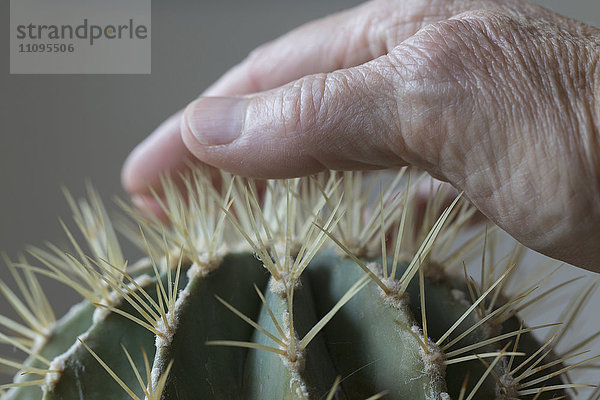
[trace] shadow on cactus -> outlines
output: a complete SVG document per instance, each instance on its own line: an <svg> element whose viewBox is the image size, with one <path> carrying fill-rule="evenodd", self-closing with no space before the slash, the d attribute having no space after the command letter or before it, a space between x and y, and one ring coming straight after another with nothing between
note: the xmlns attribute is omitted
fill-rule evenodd
<svg viewBox="0 0 600 400"><path fill-rule="evenodd" d="M518 314L526 308L540 306L563 289L575 285L575 279L541 290L548 277L523 282L517 271L519 249L497 260L490 255L492 232L482 231L460 242L475 210L458 197L446 208L447 193L440 191L431 194L424 212L417 202L413 182L423 180L405 169L391 177L358 173L329 173L306 178L260 182L224 175L219 189L199 170L186 179L185 195L178 192L173 182L165 180L161 205L170 222L165 225L154 217L142 217L126 204L121 204L133 218L119 218L117 228L148 255L130 266L122 253L115 230L97 194L90 188L88 201L76 201L67 194L78 228L87 241L87 249L78 243L68 227L63 225L73 248L67 252L52 245L31 249L29 260L21 256L15 263L5 257L17 290L1 282L0 289L23 321L0 317L0 341L26 353L26 361L0 360L0 365L18 371L12 383L1 386L4 398L13 400L66 399L361 399L460 400L483 399L569 399L583 384L569 382L568 372L594 360L582 350L596 335L561 352L557 346L594 287L580 290L560 319L541 326L525 326ZM57 321L36 276L52 277L78 292L85 299ZM479 259L480 279L468 274L465 260Z"/></svg>

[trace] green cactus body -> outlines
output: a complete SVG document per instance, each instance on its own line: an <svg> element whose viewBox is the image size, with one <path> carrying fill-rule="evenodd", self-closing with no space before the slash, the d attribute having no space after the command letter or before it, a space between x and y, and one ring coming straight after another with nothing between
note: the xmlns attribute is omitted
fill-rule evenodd
<svg viewBox="0 0 600 400"><path fill-rule="evenodd" d="M201 273L194 274L184 291L179 294L180 298L186 297L176 305L175 332L170 340L157 340L158 352L154 362L155 373L162 374L171 360L180 360L171 369L163 395L164 399L229 398L241 398L243 366L246 355L245 349L229 347L203 346L204 342L211 339L227 337L231 340L248 340L253 329L232 313L223 313L223 306L216 300L215 295L221 296L227 301L238 305L240 311L252 318L257 318L261 300L256 297L253 285L264 288L267 277L257 260L250 254L230 254L222 261L219 268L205 276ZM188 343L197 343L197 346L189 346Z"/></svg>
<svg viewBox="0 0 600 400"><path fill-rule="evenodd" d="M94 195L88 207L76 206L75 215L90 241L96 264L87 264L83 259L70 266L50 266L54 272L76 267L94 272L82 282L60 278L89 298L52 326L23 365L13 363L31 374L18 377L5 394L8 400L145 399L408 399L412 400L551 399L569 395L560 375L566 368L552 340L538 343L529 332L536 328L557 329L552 326L525 328L516 315L519 305L535 291L539 281L510 296L502 290L514 274L513 259L494 265L479 283L452 273L451 265L462 265L467 247L450 250L457 229L468 221L469 207L455 203L442 212L437 195L429 205L420 227L413 226L419 218L401 177L394 178L384 193L381 185L377 202L361 193L364 184L359 173L268 183L263 195L254 183L224 176L223 190L217 191L199 171L187 183L188 199L184 202L170 181L165 182L167 197L164 204L171 226L139 218L142 236L131 235L151 258L134 272L124 263L111 226ZM38 258L48 264L64 261L38 253ZM31 266L26 273L43 273L41 268Z"/></svg>
<svg viewBox="0 0 600 400"><path fill-rule="evenodd" d="M95 308L91 303L84 301L73 306L69 312L58 322L52 334L38 352L43 357L48 360L52 360L56 357L60 356L76 342L78 336L85 333L92 324L92 318ZM13 399L32 400L39 400L42 396L42 389L38 386L24 386L13 390L9 397ZM30 356L25 362L26 365L36 368L44 369L44 364L37 358ZM31 374L14 377L16 382L24 382L31 381L37 378L34 374Z"/></svg>
<svg viewBox="0 0 600 400"><path fill-rule="evenodd" d="M393 295L386 295L374 282L370 282L366 287L344 306L324 329L324 334L339 375L349 377L341 383L342 390L352 398L366 398L371 395L385 390L391 398L410 399L446 399L445 367L442 358L435 359L441 354L431 347L432 352L428 357L415 335L422 336L422 331L417 324L417 320L408 307L408 298L397 298ZM315 260L315 268L311 270L310 277L315 286L314 292L322 314L331 308L352 283L360 279L361 273L352 260L337 257L335 254L326 254ZM417 332L408 332L414 328Z"/></svg>
<svg viewBox="0 0 600 400"><path fill-rule="evenodd" d="M62 371L54 377L51 374L43 398L45 400L72 399L79 399L83 395L85 399L96 400L123 397L123 391L111 378L107 377L103 368L80 342L75 341L73 345L61 356L51 364L50 369L58 369ZM123 321L123 317L116 312L104 313L100 310L100 316L96 317L93 324L79 339L92 348L102 359L113 360L114 370L122 380L132 382L137 378L131 368L127 368L127 359L120 345L128 349L145 348L151 358L154 354L154 336L144 328L131 321ZM154 280L149 279L143 282L142 288L151 296L156 297ZM126 313L135 313L134 308L129 304L121 304L116 308ZM141 363L142 353L137 350L134 354L134 361Z"/></svg>

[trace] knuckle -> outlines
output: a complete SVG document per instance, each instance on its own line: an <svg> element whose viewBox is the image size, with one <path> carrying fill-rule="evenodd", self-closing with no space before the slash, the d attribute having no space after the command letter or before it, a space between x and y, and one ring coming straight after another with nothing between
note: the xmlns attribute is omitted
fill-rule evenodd
<svg viewBox="0 0 600 400"><path fill-rule="evenodd" d="M439 92L450 95L449 100L453 97L461 100L488 91L495 91L514 74L515 60L522 58L521 52L514 43L515 23L511 16L497 9L479 9L458 14L451 18L428 25L392 52L393 56L400 60L395 63L401 65L401 75L411 82L416 83L421 90Z"/></svg>
<svg viewBox="0 0 600 400"><path fill-rule="evenodd" d="M297 103L298 109L298 119L300 131L304 134L313 137L324 131L326 123L329 119L329 111L335 107L330 102L335 101L336 97L334 93L337 86L336 80L331 73L323 73L304 78L299 81L299 86L298 90L300 95Z"/></svg>
<svg viewBox="0 0 600 400"><path fill-rule="evenodd" d="M356 114L352 107L358 107L357 102L347 101L356 97L358 89L351 84L356 78L347 70L325 73L308 76L300 79L289 85L286 90L282 92L283 114L285 118L286 132L295 136L300 136L311 143L316 140L323 141L324 137L333 132L340 121L342 114L344 118ZM339 110L345 110L341 114Z"/></svg>
<svg viewBox="0 0 600 400"><path fill-rule="evenodd" d="M280 93L281 113L284 129L283 134L288 137L306 136L308 140L314 135L318 124L319 116L323 111L323 91L325 78L325 74L305 77L291 83Z"/></svg>
<svg viewBox="0 0 600 400"><path fill-rule="evenodd" d="M409 90L413 98L446 100L450 102L464 98L469 92L474 70L471 50L466 42L466 36L470 33L461 21L447 21L429 25L412 37L392 50L387 56L394 67L403 84L399 87L403 90Z"/></svg>
<svg viewBox="0 0 600 400"><path fill-rule="evenodd" d="M478 32L470 21L459 19L449 19L428 25L402 44L394 49L389 55L401 81L397 97L411 100L398 102L398 115L411 116L401 122L400 130L405 133L399 146L418 150L423 157L434 166L441 163L440 155L446 152L459 152L460 142L455 140L482 116L481 107L485 108L486 104L478 104L486 98L481 92L492 86L481 80L487 70L477 48Z"/></svg>

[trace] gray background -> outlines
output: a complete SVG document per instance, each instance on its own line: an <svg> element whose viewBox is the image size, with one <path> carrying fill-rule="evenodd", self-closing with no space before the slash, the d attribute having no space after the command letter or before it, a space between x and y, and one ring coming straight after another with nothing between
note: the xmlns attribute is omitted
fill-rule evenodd
<svg viewBox="0 0 600 400"><path fill-rule="evenodd" d="M331 0L327 1L303 0L211 1L172 0L160 2L154 1L152 7L152 75L92 76L9 75L7 28L0 42L0 182L0 248L13 257L27 244L42 244L46 239L58 244L64 240L56 216L69 219L70 215L59 188L63 184L79 196L83 193L84 181L89 178L110 204L113 195L123 196L119 178L121 165L129 151L163 119L195 97L229 67L240 60L253 48L307 21L355 5L358 1ZM539 2L561 13L600 26L600 2L587 0L555 1ZM76 297L61 287L49 282L49 291L60 315ZM4 26L8 27L9 1L1 0L0 13ZM600 325L593 314L594 318L589 329L599 329ZM3 297L0 301L0 312L6 312L7 306ZM0 276L6 276L5 266L1 264ZM579 271L569 268L568 275Z"/></svg>

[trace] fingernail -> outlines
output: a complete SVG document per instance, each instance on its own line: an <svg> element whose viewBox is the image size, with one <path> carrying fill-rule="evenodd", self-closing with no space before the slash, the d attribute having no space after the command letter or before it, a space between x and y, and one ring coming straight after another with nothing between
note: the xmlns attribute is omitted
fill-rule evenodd
<svg viewBox="0 0 600 400"><path fill-rule="evenodd" d="M196 139L203 145L221 145L230 143L236 139L240 134L242 130L247 99L230 97L202 97L191 103L185 110L185 120L189 129Z"/></svg>

